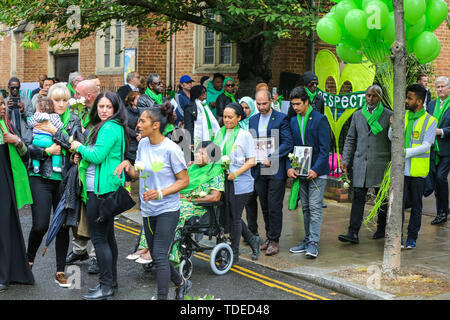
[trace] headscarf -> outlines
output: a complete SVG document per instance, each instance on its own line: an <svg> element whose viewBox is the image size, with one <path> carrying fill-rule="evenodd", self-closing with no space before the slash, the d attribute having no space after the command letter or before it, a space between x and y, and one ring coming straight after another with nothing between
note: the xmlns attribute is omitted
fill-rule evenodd
<svg viewBox="0 0 450 320"><path fill-rule="evenodd" d="M247 130L248 130L249 126L249 118L255 114L259 112L258 111L255 105L255 101L250 97L249 96L245 96L239 100L239 104L245 103L249 106L250 110L250 115L244 119L240 121L239 125L240 125L242 129Z"/></svg>
<svg viewBox="0 0 450 320"><path fill-rule="evenodd" d="M206 89L207 89L207 103L209 104L212 102L216 102L217 99L219 95L223 94L223 90L219 91L215 89L213 85L213 81L210 81Z"/></svg>
<svg viewBox="0 0 450 320"><path fill-rule="evenodd" d="M231 99L233 103L236 103L236 100L233 94L229 93L225 90L226 83L229 81L232 81L235 85L235 81L230 77L229 77L225 78L225 79L223 83L223 87L222 88L223 94Z"/></svg>

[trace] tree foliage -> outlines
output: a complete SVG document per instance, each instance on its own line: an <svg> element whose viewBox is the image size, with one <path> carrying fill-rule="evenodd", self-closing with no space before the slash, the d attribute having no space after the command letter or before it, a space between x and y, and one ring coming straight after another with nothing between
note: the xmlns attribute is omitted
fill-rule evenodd
<svg viewBox="0 0 450 320"><path fill-rule="evenodd" d="M50 41L51 45L60 44L68 46L75 42L87 37L97 30L104 30L110 26L112 19L120 19L128 25L141 28L157 28L156 35L159 41L167 41L172 33L182 30L188 22L204 26L215 32L224 34L226 39L238 43L247 43L257 38L263 39L266 46L274 44L277 40L291 37L293 30L298 30L307 36L314 30L318 12L322 11L319 0L314 9L310 5L310 1L270 0L148 0L0 0L0 22L12 28L19 26L33 26L24 35L24 46L32 47L42 40Z"/></svg>

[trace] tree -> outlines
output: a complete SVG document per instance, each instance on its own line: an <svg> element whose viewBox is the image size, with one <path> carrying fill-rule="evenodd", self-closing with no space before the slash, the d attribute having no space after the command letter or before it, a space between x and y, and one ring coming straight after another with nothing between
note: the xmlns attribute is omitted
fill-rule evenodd
<svg viewBox="0 0 450 320"><path fill-rule="evenodd" d="M241 58L238 75L243 93L252 91L258 81L269 82L272 76L270 66L273 49L281 39L290 38L294 29L308 36L312 33L315 27L318 12L322 11L320 2L313 8L310 1L272 0L107 0L1 0L0 22L12 27L26 23L35 27L24 35L24 46L35 47L39 41L48 40L52 46L58 43L66 46L87 37L97 30L104 30L109 27L112 19L119 19L131 26L142 28L157 28L156 34L159 41L167 41L173 33L182 30L189 22L204 26L217 33L222 33L226 40L236 43Z"/></svg>
<svg viewBox="0 0 450 320"><path fill-rule="evenodd" d="M401 239L402 211L404 180L404 168L405 164L404 153L404 113L406 82L406 74L407 58L406 43L404 23L404 15L403 0L394 0L395 34L395 42L391 49L393 62L394 80L394 110L392 129L393 129L392 138L391 180L389 197L388 218L386 228L386 238L384 247L383 268L383 273L391 277L399 271L401 263Z"/></svg>

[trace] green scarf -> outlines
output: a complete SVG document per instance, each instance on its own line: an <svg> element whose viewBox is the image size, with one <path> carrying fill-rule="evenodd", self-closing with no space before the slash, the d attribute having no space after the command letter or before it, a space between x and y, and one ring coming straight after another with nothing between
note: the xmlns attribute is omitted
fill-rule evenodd
<svg viewBox="0 0 450 320"><path fill-rule="evenodd" d="M205 112L208 128L210 138L211 142L214 138L214 134L212 128L211 121L209 115L207 111L207 106L209 110L209 108L207 103L201 103L203 108L204 114Z"/></svg>
<svg viewBox="0 0 450 320"><path fill-rule="evenodd" d="M166 125L163 132L163 136L168 136L166 135L173 131L175 127L174 126L174 125L169 123L169 124Z"/></svg>
<svg viewBox="0 0 450 320"><path fill-rule="evenodd" d="M289 210L295 210L298 200L298 196L300 189L300 178L298 178L294 180L294 181L291 188L291 192L288 200ZM302 127L301 119L301 115L297 113L297 119L301 137L303 141L301 142L305 141L304 139L306 132L306 128L310 113L314 110L310 104L304 118L303 125Z"/></svg>
<svg viewBox="0 0 450 320"><path fill-rule="evenodd" d="M88 109L86 114L84 118L84 119L81 120L82 126L82 127L86 129L86 128L90 123L90 110Z"/></svg>
<svg viewBox="0 0 450 320"><path fill-rule="evenodd" d="M313 93L306 87L304 87L309 97L310 101L311 105L312 104L318 92L318 90L317 90Z"/></svg>
<svg viewBox="0 0 450 320"><path fill-rule="evenodd" d="M367 108L366 104L364 104L361 110L362 114L365 118L367 122L370 127L372 132L375 136L380 133L383 129L378 120L383 112L383 107L381 101L375 109L374 109L372 115L367 109Z"/></svg>
<svg viewBox="0 0 450 320"><path fill-rule="evenodd" d="M223 87L222 90L224 95L231 99L233 103L237 103L236 102L234 95L230 93L225 90L226 83L229 81L233 81L231 82L235 83L233 79L229 77L225 79L223 83Z"/></svg>
<svg viewBox="0 0 450 320"><path fill-rule="evenodd" d="M449 109L450 105L450 96L448 96L441 106L440 103L441 103L440 98L437 98L435 108L433 113L433 117L437 119L437 125L438 129L441 123L444 113ZM436 137L434 146L435 156L435 162L436 166L439 164L440 160L439 151L439 147L438 138Z"/></svg>
<svg viewBox="0 0 450 320"><path fill-rule="evenodd" d="M219 91L214 88L212 81L211 80L208 84L207 89L207 102L209 105L212 101L213 102L215 103L219 95L223 94L223 90Z"/></svg>
<svg viewBox="0 0 450 320"><path fill-rule="evenodd" d="M62 132L68 136L69 136L68 131L67 133L66 129L65 129L70 120L71 115L70 112L69 108L66 108L65 112L61 115L60 114L60 118L63 124L63 126L61 129ZM65 156L67 152L64 148L61 148L61 153Z"/></svg>
<svg viewBox="0 0 450 320"><path fill-rule="evenodd" d="M414 125L414 122L426 113L425 109L423 107L422 109L414 113L414 112L408 110L407 113L407 117L408 121L407 126L405 123L405 143L404 145L405 149L409 148L410 143Z"/></svg>
<svg viewBox="0 0 450 320"><path fill-rule="evenodd" d="M69 83L68 82L67 87L73 96L77 95L76 94L75 90L73 88L71 83Z"/></svg>
<svg viewBox="0 0 450 320"><path fill-rule="evenodd" d="M18 209L21 209L24 205L33 203L31 191L28 178L27 170L19 155L15 146L11 144L8 144L9 154L15 193L16 201L16 205ZM8 132L6 125L3 119L0 119L0 126L2 132Z"/></svg>
<svg viewBox="0 0 450 320"><path fill-rule="evenodd" d="M152 100L154 100L156 104L162 104L162 98L163 100L162 93L158 94L155 93L147 87L145 91L145 94L149 96Z"/></svg>
<svg viewBox="0 0 450 320"><path fill-rule="evenodd" d="M197 189L203 184L209 181L219 175L223 175L223 170L221 165L217 163L212 163L201 167L196 164L191 165L188 169L189 181L189 186L179 192L182 194L188 194Z"/></svg>
<svg viewBox="0 0 450 320"><path fill-rule="evenodd" d="M222 155L226 155L228 156L232 149L240 129L241 128L238 124L228 136L227 140L226 140L222 150ZM219 129L213 142L218 146L221 147L225 137L227 129L225 126L224 126Z"/></svg>

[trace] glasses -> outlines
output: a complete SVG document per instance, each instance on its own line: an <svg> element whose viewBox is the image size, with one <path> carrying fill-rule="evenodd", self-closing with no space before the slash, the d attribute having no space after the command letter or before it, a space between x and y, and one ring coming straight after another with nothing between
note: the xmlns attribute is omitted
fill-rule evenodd
<svg viewBox="0 0 450 320"><path fill-rule="evenodd" d="M316 81L312 81L314 82L311 82L308 84L313 85L318 85L318 82Z"/></svg>
<svg viewBox="0 0 450 320"><path fill-rule="evenodd" d="M163 85L163 82L161 81L157 82L153 82L153 85Z"/></svg>
<svg viewBox="0 0 450 320"><path fill-rule="evenodd" d="M16 86L18 87L15 86L13 87L9 87L10 90L15 90L13 89L19 90L20 88L20 86Z"/></svg>
<svg viewBox="0 0 450 320"><path fill-rule="evenodd" d="M235 87L235 84L233 83L229 84L226 84L227 87Z"/></svg>

